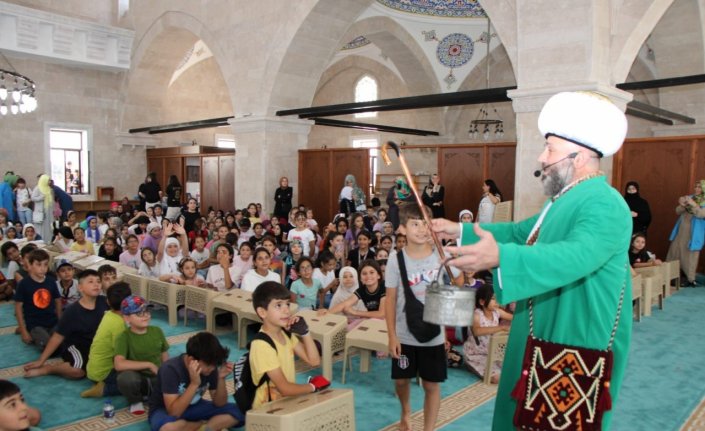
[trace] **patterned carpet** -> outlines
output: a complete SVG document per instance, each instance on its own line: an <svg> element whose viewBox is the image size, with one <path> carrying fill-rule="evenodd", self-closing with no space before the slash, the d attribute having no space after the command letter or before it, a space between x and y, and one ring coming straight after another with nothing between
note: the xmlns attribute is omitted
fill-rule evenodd
<svg viewBox="0 0 705 431"><path fill-rule="evenodd" d="M705 354L705 344L700 342L699 331L705 324L705 289L684 289L667 299L664 311L654 308L652 317L643 319L641 323L635 323L631 356L623 391L615 407L613 430L705 430L705 368L696 366ZM100 416L102 400L86 400L78 397L78 393L90 385L87 381L74 382L52 377L24 379L19 358L39 356L31 347L18 344L13 324L0 328L0 378L11 379L21 386L30 404L39 407L43 413L42 428L49 430L96 430L119 429L128 431L148 429L145 416L134 416L127 412L125 402L116 397L116 423L107 425ZM389 360L373 358L369 373L358 372L358 355L352 357L354 371L349 374L346 385L339 384L343 357L337 354L334 365L334 387L354 388L357 429L364 431L389 431L398 429L399 408L389 376ZM449 379L442 386L442 400L437 428L450 431L471 429L475 431L490 430L496 386L485 385L465 370L449 370ZM183 352L187 338L203 328L203 321L190 321L188 326L168 327L165 312L156 312L152 322L164 329L171 347L170 356ZM412 424L415 429L422 429L423 390L417 385L412 385ZM236 348L236 339L230 331L220 330L218 336L231 350L231 360L235 360L244 352ZM309 375L321 372L297 362L297 379L300 383ZM8 313L12 313L12 304L0 304L0 321L9 324ZM228 380L228 391L232 393L232 380Z"/></svg>

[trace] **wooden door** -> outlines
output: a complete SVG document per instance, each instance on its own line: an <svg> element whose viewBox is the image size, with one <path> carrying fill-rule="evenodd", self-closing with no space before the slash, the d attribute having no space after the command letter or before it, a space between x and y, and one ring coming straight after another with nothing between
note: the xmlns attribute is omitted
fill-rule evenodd
<svg viewBox="0 0 705 431"><path fill-rule="evenodd" d="M218 186L219 180L219 157L217 156L201 157L202 166L201 173L201 213L207 213L209 207L213 207L213 209L218 210L219 196Z"/></svg>
<svg viewBox="0 0 705 431"><path fill-rule="evenodd" d="M292 202L293 205L302 204L309 208L313 209L315 219L322 225L330 221L332 214L330 201L329 197L331 193L331 164L330 155L328 150L299 150L299 159L298 194L298 202Z"/></svg>
<svg viewBox="0 0 705 431"><path fill-rule="evenodd" d="M148 171L145 175L150 172L155 172L157 180L164 190L163 181L164 174L165 168L164 169L165 157L154 157L147 159L148 163Z"/></svg>
<svg viewBox="0 0 705 431"><path fill-rule="evenodd" d="M162 177L158 179L162 188L163 192L166 193L166 187L168 184L169 179L171 175L176 175L179 181L182 185L185 184L185 180L183 171L184 159L181 157L165 157L164 160L164 168Z"/></svg>
<svg viewBox="0 0 705 431"><path fill-rule="evenodd" d="M477 211L482 194L482 182L484 178L483 168L485 161L485 151L481 145L476 147L443 147L439 149L438 154L439 171L445 190L445 197L446 217L451 220L457 220L459 212L463 209L470 209L477 217Z"/></svg>
<svg viewBox="0 0 705 431"><path fill-rule="evenodd" d="M514 194L515 170L515 162L516 146L490 146L487 148L488 156L486 163L487 171L486 178L494 180L502 195L504 201L513 200Z"/></svg>
<svg viewBox="0 0 705 431"><path fill-rule="evenodd" d="M345 176L349 174L354 175L359 186L367 193L370 175L369 168L369 149L325 149L323 150L299 150L299 188L298 193L299 199L298 203L314 210L314 215L319 223L328 223L339 210L338 196L343 186Z"/></svg>
<svg viewBox="0 0 705 431"><path fill-rule="evenodd" d="M230 155L228 156L219 156L219 170L218 174L219 178L219 187L218 185L219 199L218 208L229 210L235 210L235 155Z"/></svg>
<svg viewBox="0 0 705 431"><path fill-rule="evenodd" d="M640 195L648 201L652 215L652 221L648 230L647 248L656 254L658 258L665 259L670 243L668 239L678 217L675 212L679 196L693 193L694 182L705 176L705 139L701 138L682 137L678 138L653 138L628 140L614 160L614 176L613 183L620 193L624 194L626 183L634 180L640 185ZM698 271L703 271L704 257L702 252Z"/></svg>

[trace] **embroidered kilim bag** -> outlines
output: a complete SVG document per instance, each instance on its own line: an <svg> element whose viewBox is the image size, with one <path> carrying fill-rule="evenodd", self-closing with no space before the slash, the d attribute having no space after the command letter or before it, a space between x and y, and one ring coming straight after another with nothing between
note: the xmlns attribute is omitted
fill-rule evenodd
<svg viewBox="0 0 705 431"><path fill-rule="evenodd" d="M571 430L592 431L601 429L603 413L612 409L612 403L609 390L612 373L613 359L612 346L620 318L627 280L626 276L621 292L616 316L607 349L601 350L556 343L539 339L534 336L533 325L533 300L529 297L529 329L520 378L510 395L518 401L514 417L514 425L523 430L536 431ZM537 241L542 222L552 203L579 183L602 173L598 172L573 182L552 198L551 202L544 209L527 240L527 245L532 245Z"/></svg>
<svg viewBox="0 0 705 431"><path fill-rule="evenodd" d="M601 350L556 343L536 338L533 333L533 301L529 298L529 310L530 332L527 341L520 379L511 394L517 401L513 424L523 430L537 431L552 430L580 430L584 431L601 430L603 413L613 408L609 390L612 373L613 359L612 345L621 313L626 280L620 296L617 314L607 349Z"/></svg>

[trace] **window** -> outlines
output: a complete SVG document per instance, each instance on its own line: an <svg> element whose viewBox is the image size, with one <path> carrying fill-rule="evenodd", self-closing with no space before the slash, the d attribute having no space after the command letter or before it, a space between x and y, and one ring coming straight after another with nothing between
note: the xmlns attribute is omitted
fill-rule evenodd
<svg viewBox="0 0 705 431"><path fill-rule="evenodd" d="M366 75L361 78L357 83L355 89L355 102L363 102L378 100L378 86L375 79ZM355 114L355 118L368 118L377 116L377 112L364 112Z"/></svg>
<svg viewBox="0 0 705 431"><path fill-rule="evenodd" d="M89 129L79 129L52 127L49 130L50 167L51 177L55 185L72 195L83 195L90 194L91 187L90 178Z"/></svg>
<svg viewBox="0 0 705 431"><path fill-rule="evenodd" d="M378 161L379 157L378 140L377 138L357 138L352 140L352 144L353 148L369 148L370 177L371 181L367 191L368 196L372 197L376 188L376 184L378 169Z"/></svg>

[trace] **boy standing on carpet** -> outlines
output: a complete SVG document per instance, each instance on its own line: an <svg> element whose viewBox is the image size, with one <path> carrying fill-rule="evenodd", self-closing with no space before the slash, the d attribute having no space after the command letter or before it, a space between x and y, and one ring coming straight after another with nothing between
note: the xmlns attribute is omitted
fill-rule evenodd
<svg viewBox="0 0 705 431"><path fill-rule="evenodd" d="M39 359L24 365L25 377L33 377L50 374L58 375L70 379L79 379L85 377L85 371L89 350L99 324L108 307L103 298L99 298L101 291L100 279L96 271L88 269L79 274L79 289L82 296L79 301L67 307L60 319L55 332L53 333ZM54 352L62 345L64 346L62 357L64 362L49 365L45 363Z"/></svg>
<svg viewBox="0 0 705 431"><path fill-rule="evenodd" d="M28 344L33 344L42 351L45 347L61 314L61 299L54 279L47 276L49 256L45 250L33 250L27 254L26 259L27 276L23 278L18 283L14 298L15 302L15 311L19 332L23 341Z"/></svg>
<svg viewBox="0 0 705 431"><path fill-rule="evenodd" d="M117 336L115 343L115 351L114 366L117 373L117 384L120 391L128 400L130 413L137 415L144 414L145 410L142 402L143 396L149 395L151 389L156 383L156 376L162 363L169 359L168 353L169 345L160 327L149 325L151 320L151 306L140 296L130 295L122 301L121 309L124 320L128 324L128 329Z"/></svg>
<svg viewBox="0 0 705 431"><path fill-rule="evenodd" d="M107 302L110 309L103 317L99 325L90 348L86 372L88 379L96 383L90 388L82 392L80 397L99 397L119 394L116 380L117 374L113 367L115 352L114 346L116 338L125 331L126 326L122 316L121 307L122 300L131 295L131 288L126 282L119 282L114 284L107 289Z"/></svg>
<svg viewBox="0 0 705 431"><path fill-rule="evenodd" d="M407 323L411 320L420 320L422 316L407 316L407 303L406 289L420 302L425 302L427 286L435 277L440 264L440 257L430 241L429 227L424 221L420 208L414 204L406 204L399 209L400 223L399 232L407 236L407 244L405 248L391 254L388 260L385 276L386 293L387 297L385 315L388 331L390 353L393 358L392 367L392 377L401 406L400 431L411 430L410 380L420 375L425 394L424 407L424 431L434 431L440 405L440 383L447 379L447 368L444 333L439 328L436 335L429 334L430 339L419 341ZM400 268L400 259L403 259L404 266Z"/></svg>
<svg viewBox="0 0 705 431"><path fill-rule="evenodd" d="M151 392L149 403L149 422L152 431L166 431L197 428L203 421L207 430L218 430L243 425L246 418L234 403L227 403L228 397L225 378L233 372L233 364L226 361L230 350L222 346L214 334L207 332L200 332L187 340L185 353L164 362L157 372L157 381ZM208 390L212 401L208 401L202 398Z"/></svg>

